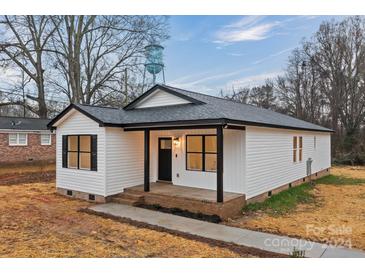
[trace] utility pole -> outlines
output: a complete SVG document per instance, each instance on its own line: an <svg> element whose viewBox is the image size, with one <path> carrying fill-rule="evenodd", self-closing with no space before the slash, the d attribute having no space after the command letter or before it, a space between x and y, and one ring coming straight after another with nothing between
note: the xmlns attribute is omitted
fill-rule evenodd
<svg viewBox="0 0 365 274"><path fill-rule="evenodd" d="M126 99L125 100L127 105L129 101L128 94L128 79L127 68L125 68L124 73L124 85L125 95Z"/></svg>
<svg viewBox="0 0 365 274"><path fill-rule="evenodd" d="M25 89L25 77L23 69L21 72L22 78L21 87L23 99L23 117L26 117L26 110L25 103L26 105Z"/></svg>

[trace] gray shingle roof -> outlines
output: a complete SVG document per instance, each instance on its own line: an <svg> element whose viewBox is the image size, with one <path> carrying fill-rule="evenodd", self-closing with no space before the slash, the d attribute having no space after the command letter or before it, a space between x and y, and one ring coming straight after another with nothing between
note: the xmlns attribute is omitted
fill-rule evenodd
<svg viewBox="0 0 365 274"><path fill-rule="evenodd" d="M0 117L0 129L4 129L23 130L47 130L47 124L51 121L48 119L31 118L11 117Z"/></svg>
<svg viewBox="0 0 365 274"><path fill-rule="evenodd" d="M146 124L168 122L177 122L216 119L224 119L237 121L248 124L262 126L291 128L321 131L332 131L332 130L301 120L282 114L273 111L212 96L163 85L153 87L156 88L161 87L165 90L172 90L173 93L178 93L192 98L202 103L196 104L193 103L189 104L159 107L132 109L127 110L114 108L98 107L83 105L76 105L76 107L93 117L100 122L106 124L113 124L123 126L132 126L138 124Z"/></svg>

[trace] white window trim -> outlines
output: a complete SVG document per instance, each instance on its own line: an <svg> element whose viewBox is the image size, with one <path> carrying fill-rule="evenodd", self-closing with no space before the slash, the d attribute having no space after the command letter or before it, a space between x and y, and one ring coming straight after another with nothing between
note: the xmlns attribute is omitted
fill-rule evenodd
<svg viewBox="0 0 365 274"><path fill-rule="evenodd" d="M40 141L42 146L50 146L52 143L52 134L46 133L41 133L40 136ZM49 142L47 143L42 143L42 135L48 135L49 137Z"/></svg>
<svg viewBox="0 0 365 274"><path fill-rule="evenodd" d="M9 146L28 146L28 134L26 133L9 133L8 136L8 142ZM19 135L21 134L25 134L26 140L25 144L20 144L19 141ZM16 142L15 144L10 142L10 136L15 134L16 136Z"/></svg>

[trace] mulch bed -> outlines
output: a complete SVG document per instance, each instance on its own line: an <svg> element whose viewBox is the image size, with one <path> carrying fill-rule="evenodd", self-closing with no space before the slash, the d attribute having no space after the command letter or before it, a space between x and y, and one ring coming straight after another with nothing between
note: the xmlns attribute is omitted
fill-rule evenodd
<svg viewBox="0 0 365 274"><path fill-rule="evenodd" d="M139 228L145 228L167 233L187 239L198 241L217 247L226 248L244 257L248 254L264 258L285 258L290 257L285 255L266 251L254 248L239 245L235 244L203 237L186 233L157 226L137 221L132 220L127 218L118 217L98 212L93 211L87 208L83 208L78 211L99 216L103 218L110 219L123 223L129 224Z"/></svg>
<svg viewBox="0 0 365 274"><path fill-rule="evenodd" d="M46 171L42 172L36 172L16 173L0 175L0 185L12 185L17 184L32 183L42 181L50 182L55 179L56 176L55 171Z"/></svg>

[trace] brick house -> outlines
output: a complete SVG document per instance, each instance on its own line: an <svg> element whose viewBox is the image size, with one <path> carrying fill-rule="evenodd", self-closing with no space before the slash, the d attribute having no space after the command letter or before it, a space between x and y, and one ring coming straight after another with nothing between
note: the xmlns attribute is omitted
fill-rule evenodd
<svg viewBox="0 0 365 274"><path fill-rule="evenodd" d="M51 162L55 162L55 153L56 135L49 130L47 128L48 119L11 117L0 117L0 165L18 163L38 162L42 161Z"/></svg>

